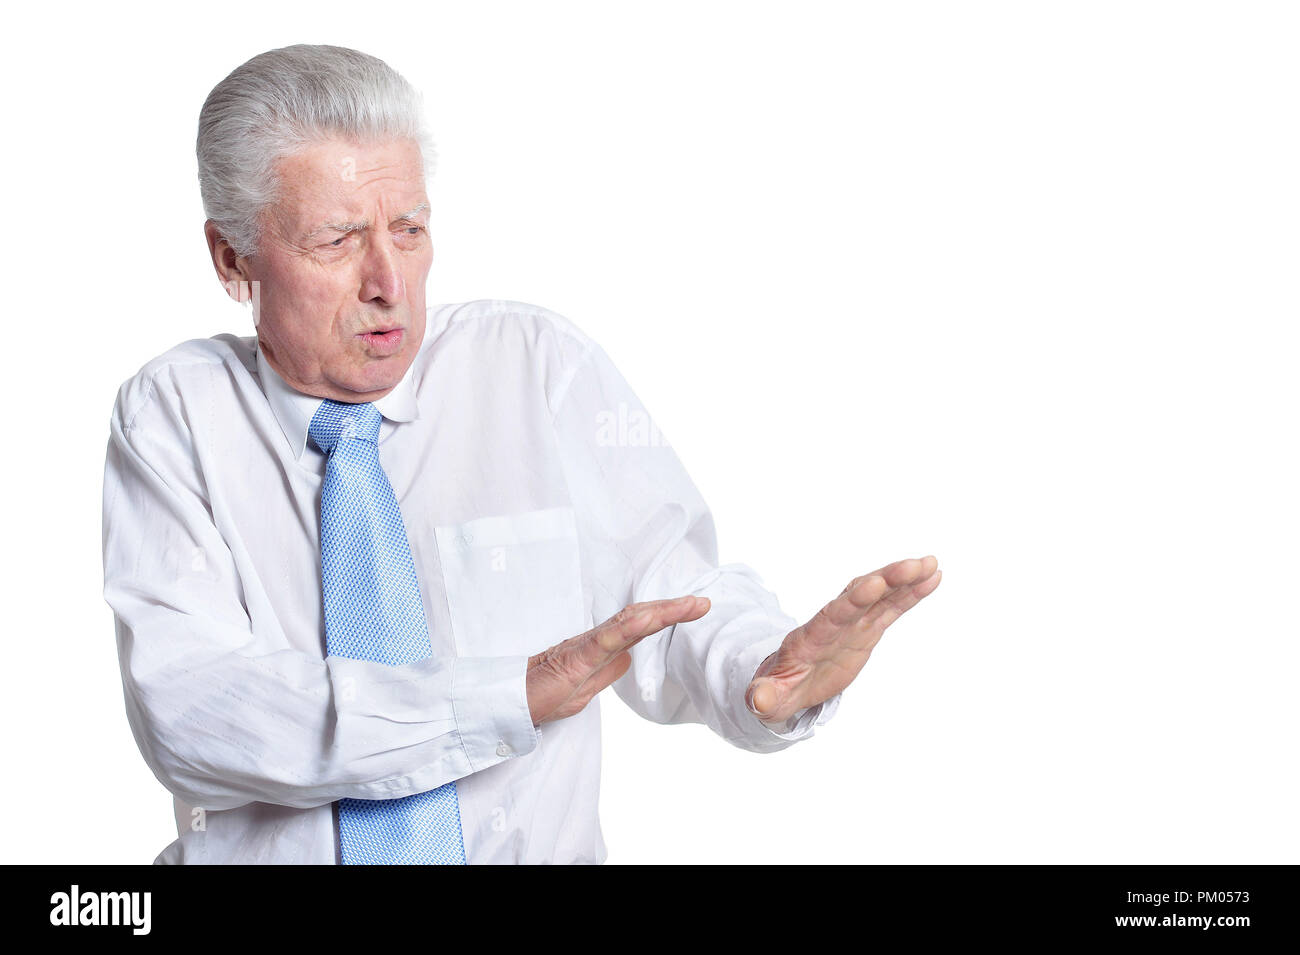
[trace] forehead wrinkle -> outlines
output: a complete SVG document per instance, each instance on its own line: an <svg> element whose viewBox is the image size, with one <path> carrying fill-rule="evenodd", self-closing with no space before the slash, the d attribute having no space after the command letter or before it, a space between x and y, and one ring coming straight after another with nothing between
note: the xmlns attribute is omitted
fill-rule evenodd
<svg viewBox="0 0 1300 955"><path fill-rule="evenodd" d="M333 212L343 212L344 216L328 222L307 220L305 239L329 230L345 232L372 228L370 217L351 218L376 201L379 209L388 204L383 194L407 192L406 199L417 198L425 181L410 149L375 154L356 143L327 141L319 146L280 158L280 171L288 186L287 206L297 205L304 212L314 205L335 205ZM430 208L426 196L414 208L388 221L413 218ZM338 174L338 163L352 161L351 175L341 178Z"/></svg>

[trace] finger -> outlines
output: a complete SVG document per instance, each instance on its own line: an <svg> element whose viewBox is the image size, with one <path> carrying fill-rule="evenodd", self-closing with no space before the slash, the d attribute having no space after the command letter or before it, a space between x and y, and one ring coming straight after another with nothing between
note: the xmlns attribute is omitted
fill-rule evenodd
<svg viewBox="0 0 1300 955"><path fill-rule="evenodd" d="M932 554L926 557L918 559L913 558L896 561L881 568L855 578L849 582L841 593L846 594L865 581L872 577L879 577L886 580L887 586L891 587L898 586L900 581L900 569L906 572L909 562L920 560L923 574L927 577L937 566L937 559Z"/></svg>
<svg viewBox="0 0 1300 955"><path fill-rule="evenodd" d="M937 588L942 578L942 570L937 568L935 572L929 577L914 586L914 592L921 598L928 596Z"/></svg>
<svg viewBox="0 0 1300 955"><path fill-rule="evenodd" d="M843 596L857 609L865 609L891 592L903 587L909 586L933 574L937 566L937 558L931 555L924 558L911 558L898 561L855 580L856 586L848 588Z"/></svg>
<svg viewBox="0 0 1300 955"><path fill-rule="evenodd" d="M538 668L555 675L555 681L547 681L538 675L539 695L560 694L551 700L551 710L556 705L568 706L578 688L625 650L647 635L658 632L669 624L698 618L708 611L710 604L708 598L688 596L682 598L644 602L626 607L594 629L566 640L531 658L529 662L531 675Z"/></svg>
<svg viewBox="0 0 1300 955"><path fill-rule="evenodd" d="M896 562L878 572L883 576L892 589L911 585L927 578L934 573L938 565L937 558L931 555L921 558L910 558Z"/></svg>
<svg viewBox="0 0 1300 955"><path fill-rule="evenodd" d="M575 696L580 702L579 709L584 706L594 697L625 674L631 666L631 655L625 650L614 655L612 659L599 669L595 671L576 688Z"/></svg>
<svg viewBox="0 0 1300 955"><path fill-rule="evenodd" d="M924 558L900 560L871 573L854 579L837 598L822 608L814 618L803 626L803 636L816 643L832 642L843 628L858 624L883 601L899 590L933 573L937 565L937 558L931 555Z"/></svg>
<svg viewBox="0 0 1300 955"><path fill-rule="evenodd" d="M583 642L593 666L601 665L609 655L626 649L645 637L657 633L668 626L697 619L709 610L712 603L706 598L687 595L678 598L643 602L629 605L586 635L591 639Z"/></svg>
<svg viewBox="0 0 1300 955"><path fill-rule="evenodd" d="M832 640L842 628L853 625L874 605L911 574L915 573L915 568L909 566L907 560L894 563L871 573L855 579L839 596L827 604L804 627L805 635L816 641Z"/></svg>
<svg viewBox="0 0 1300 955"><path fill-rule="evenodd" d="M917 582L892 590L865 614L860 627L882 631L936 589L942 577L942 571L936 569L933 574Z"/></svg>

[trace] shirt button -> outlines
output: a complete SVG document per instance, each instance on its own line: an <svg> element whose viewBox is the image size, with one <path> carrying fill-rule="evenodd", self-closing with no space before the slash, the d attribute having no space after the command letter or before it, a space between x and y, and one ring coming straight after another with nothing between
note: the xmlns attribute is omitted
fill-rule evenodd
<svg viewBox="0 0 1300 955"><path fill-rule="evenodd" d="M512 749L508 744L503 741L499 741L496 750L497 756L505 757L512 754Z"/></svg>

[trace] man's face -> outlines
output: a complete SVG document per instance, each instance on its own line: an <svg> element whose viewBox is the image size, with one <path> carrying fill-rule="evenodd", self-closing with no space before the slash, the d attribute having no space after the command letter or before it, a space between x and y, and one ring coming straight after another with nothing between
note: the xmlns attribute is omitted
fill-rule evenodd
<svg viewBox="0 0 1300 955"><path fill-rule="evenodd" d="M260 283L257 336L268 361L290 386L305 393L346 402L371 401L383 396L401 380L421 346L425 330L425 283L434 256L428 231L429 209L418 145L405 139L369 145L329 139L279 161L281 188L276 202L264 212L262 238L256 255L240 262L249 279Z"/></svg>

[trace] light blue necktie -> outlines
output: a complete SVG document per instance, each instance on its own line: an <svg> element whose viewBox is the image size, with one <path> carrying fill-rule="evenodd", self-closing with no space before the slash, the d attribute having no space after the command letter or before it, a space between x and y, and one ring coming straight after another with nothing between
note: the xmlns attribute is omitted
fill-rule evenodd
<svg viewBox="0 0 1300 955"><path fill-rule="evenodd" d="M418 581L398 503L379 459L377 443L382 415L371 403L347 404L325 399L312 418L308 434L328 458L321 499L321 561L327 654L397 666L429 657L432 653ZM339 800L339 834L343 864L466 864L455 781L433 790L391 800Z"/></svg>

